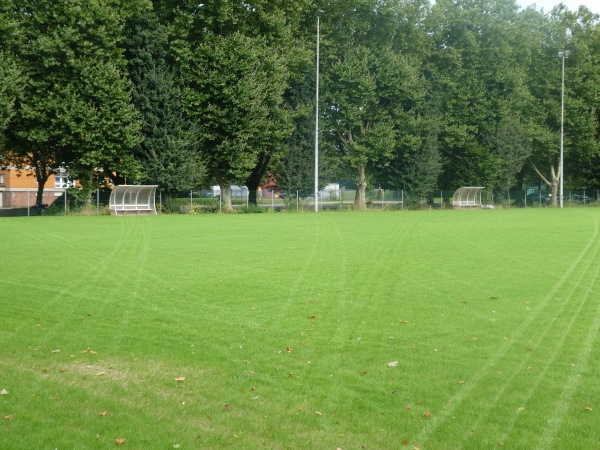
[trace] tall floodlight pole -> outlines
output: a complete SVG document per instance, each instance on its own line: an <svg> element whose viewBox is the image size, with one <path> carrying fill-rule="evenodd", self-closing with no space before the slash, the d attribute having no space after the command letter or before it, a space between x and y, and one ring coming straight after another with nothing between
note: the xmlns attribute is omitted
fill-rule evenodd
<svg viewBox="0 0 600 450"><path fill-rule="evenodd" d="M569 58L570 53L569 49L558 53L558 55L562 60L562 75L561 98L561 117L560 140L560 159L559 168L560 190L560 208L563 208L563 191L564 169L564 153L563 149L564 143L564 88L565 84L564 80L565 68L565 58Z"/></svg>
<svg viewBox="0 0 600 450"><path fill-rule="evenodd" d="M319 83L320 37L320 16L325 12L319 9L316 13L317 19L317 30L316 53L316 94L315 117L315 168L314 183L315 181L314 190L314 202L315 212L318 212L318 193L319 189L318 182L319 157L318 153L319 145Z"/></svg>

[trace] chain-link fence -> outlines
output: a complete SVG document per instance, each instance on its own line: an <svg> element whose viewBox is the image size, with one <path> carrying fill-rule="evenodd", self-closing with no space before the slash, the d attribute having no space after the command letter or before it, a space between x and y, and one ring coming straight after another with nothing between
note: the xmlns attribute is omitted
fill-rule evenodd
<svg viewBox="0 0 600 450"><path fill-rule="evenodd" d="M231 203L233 208L241 212L257 212L285 210L290 211L313 211L315 207L314 195L302 196L300 192L286 192L279 190L260 189L252 193L244 187L231 190ZM425 195L403 190L390 190L379 188L365 191L365 202L368 209L381 210L412 210L435 209L451 209L454 191L438 190ZM158 192L157 207L160 211L168 213L186 213L219 212L225 210L224 200L220 193L213 190L196 189L182 192L167 197L164 193ZM553 205L551 194L538 189L526 189L488 194L488 200L483 203L503 208L520 207L544 207ZM333 210L354 209L356 190L337 187L320 190L318 198L318 210ZM587 206L600 206L600 190L564 190L564 207ZM250 201L256 198L256 204Z"/></svg>
<svg viewBox="0 0 600 450"><path fill-rule="evenodd" d="M306 211L315 211L314 195L304 196L299 192L263 189L253 192L244 187L236 188L231 190L231 202L233 209L239 212ZM368 209L377 210L404 210L453 209L452 202L454 191L438 190L425 195L403 190L389 190L379 187L365 191L365 202ZM173 194L157 191L156 198L157 212L162 213L183 214L214 213L224 211L226 206L220 192L214 190L192 189ZM546 191L538 189L523 189L504 192L494 192L483 202L498 208L529 207L549 207L553 205L552 196ZM77 193L68 189L57 195L52 193L54 202L48 205L44 204L44 210L38 210L35 204L35 191L29 193L29 201L26 206L17 210L20 214L3 214L7 211L13 213L18 209L3 209L0 215L30 215L51 214L58 215L81 214L81 200L75 198ZM335 185L319 191L317 206L319 210L350 210L355 208L356 191ZM566 189L564 193L563 207L600 206L600 190L572 190ZM92 192L83 213L96 214L108 214L110 191L104 190L97 190ZM256 198L256 204L250 200Z"/></svg>

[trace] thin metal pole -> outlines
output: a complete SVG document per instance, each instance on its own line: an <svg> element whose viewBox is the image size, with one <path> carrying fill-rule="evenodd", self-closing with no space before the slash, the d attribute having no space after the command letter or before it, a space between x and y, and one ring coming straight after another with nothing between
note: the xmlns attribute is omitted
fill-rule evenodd
<svg viewBox="0 0 600 450"><path fill-rule="evenodd" d="M319 80L320 46L320 15L324 12L320 10L317 13L317 31L316 54L316 88L315 121L315 174L314 183L315 181L314 190L314 211L318 213L318 204L319 164Z"/></svg>
<svg viewBox="0 0 600 450"><path fill-rule="evenodd" d="M560 208L563 208L563 191L564 169L564 154L563 150L564 140L564 88L565 84L564 80L565 76L565 58L569 56L568 51L564 51L559 54L562 56L562 76L561 99L561 118L560 141L560 166L559 170L560 188Z"/></svg>

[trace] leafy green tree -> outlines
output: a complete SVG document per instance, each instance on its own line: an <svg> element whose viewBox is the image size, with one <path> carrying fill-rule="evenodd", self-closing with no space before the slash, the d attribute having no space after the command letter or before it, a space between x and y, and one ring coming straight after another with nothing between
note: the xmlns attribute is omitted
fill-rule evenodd
<svg viewBox="0 0 600 450"><path fill-rule="evenodd" d="M411 146L399 150L389 165L383 169L381 177L383 183L387 188L408 190L408 200L422 205L422 199L427 199L438 185L444 162L439 149L440 122L433 112L429 110L427 119L421 120L421 132L416 134Z"/></svg>
<svg viewBox="0 0 600 450"><path fill-rule="evenodd" d="M183 110L183 102L181 89L171 67L168 64L168 31L165 25L160 23L154 10L149 8L138 11L136 15L131 17L127 24L125 45L130 75L133 86L133 102L143 123L142 132L144 140L134 148L134 155L142 166L141 181L148 184L156 184L168 195L197 186L201 181L204 171L197 153L193 147L192 129Z"/></svg>
<svg viewBox="0 0 600 450"><path fill-rule="evenodd" d="M0 7L0 152L2 151L3 137L3 133L14 114L14 109L16 98L20 88L21 83L19 70L13 56L10 51L11 43L16 41L18 34L18 28L11 14L14 5L7 0Z"/></svg>
<svg viewBox="0 0 600 450"><path fill-rule="evenodd" d="M273 156L282 152L284 139L292 132L289 112L284 106L284 94L289 79L290 26L304 2L294 2L257 0L251 4L227 0L212 3L183 2L173 26L173 50L180 67L184 83L184 102L187 115L194 123L197 138L196 146L211 176L218 180L226 209L231 208L230 187L232 183L246 183L251 192L257 188Z"/></svg>
<svg viewBox="0 0 600 450"><path fill-rule="evenodd" d="M447 163L442 178L442 186L448 190L463 185L481 185L487 188L488 196L501 180L500 169L504 170L503 181L512 180L521 169L524 159L521 153L516 154L506 151L507 143L501 142L507 135L503 132L507 118L516 118L511 126L516 127L526 119L530 97L527 87L527 75L531 53L532 42L527 37L527 31L521 24L518 7L514 0L461 0L457 1L439 0L434 4L429 21L432 38L432 49L427 66L428 79L441 100L440 111L444 120L440 137L440 149ZM526 153L530 150L524 144L520 149ZM502 158L514 158L509 161Z"/></svg>
<svg viewBox="0 0 600 450"><path fill-rule="evenodd" d="M17 98L15 113L8 131L8 150L20 160L21 164L33 166L38 184L37 203L41 202L45 182L58 166L67 167L86 189L115 176L135 177L138 173L137 164L129 152L140 140L138 119L130 102L129 83L125 76L125 62L119 44L122 34L126 10L119 1L71 0L57 3L49 0L33 1L21 1L9 11L19 30L18 39L11 43L10 53L18 56L16 62L24 80L23 88ZM128 2L128 7L134 7L144 3L140 1Z"/></svg>
<svg viewBox="0 0 600 450"><path fill-rule="evenodd" d="M262 154L270 148L280 146L288 130L285 113L281 107L283 90L286 82L284 69L276 57L260 38L253 38L236 33L228 36L213 36L199 45L195 53L196 60L194 66L186 69L189 82L185 90L187 113L194 122L197 131L198 147L211 175L216 178L220 186L226 208L231 210L230 184L243 182L257 165Z"/></svg>
<svg viewBox="0 0 600 450"><path fill-rule="evenodd" d="M2 145L3 139L3 133L14 114L14 109L15 101L19 91L19 72L16 66L6 54L0 53L0 61L4 61L0 65L0 146Z"/></svg>
<svg viewBox="0 0 600 450"><path fill-rule="evenodd" d="M557 52L564 50L570 50L570 57L565 59L565 90L564 139L565 183L584 187L597 185L599 152L598 135L599 78L598 59L598 25L593 15L583 6L575 13L560 4L547 16L538 17L538 27L533 29L539 36L539 49L531 67L529 86L535 100L534 106L535 120L530 128L533 153L529 160L534 171L552 193L553 205L557 205L560 174L560 138L562 71L562 62Z"/></svg>
<svg viewBox="0 0 600 450"><path fill-rule="evenodd" d="M367 175L372 166L387 164L403 140L410 140L414 130L416 114L415 107L424 96L423 84L418 72L418 61L394 50L392 43L397 32L398 17L402 16L401 1L354 0L329 2L327 12L323 19L326 24L324 31L324 113L325 123L338 148L343 159L355 172L357 186L355 204L356 209L366 209Z"/></svg>

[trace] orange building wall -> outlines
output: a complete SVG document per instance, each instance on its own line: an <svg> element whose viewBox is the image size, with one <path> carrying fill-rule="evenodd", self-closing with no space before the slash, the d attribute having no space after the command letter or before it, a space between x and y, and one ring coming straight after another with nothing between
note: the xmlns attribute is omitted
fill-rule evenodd
<svg viewBox="0 0 600 450"><path fill-rule="evenodd" d="M36 202L36 194L38 186L32 170L23 170L19 171L12 169L0 170L0 207L5 208L23 208L29 206L34 206ZM43 203L49 205L53 203L58 196L62 195L63 189L54 189L54 175L51 175L45 185L43 199Z"/></svg>

